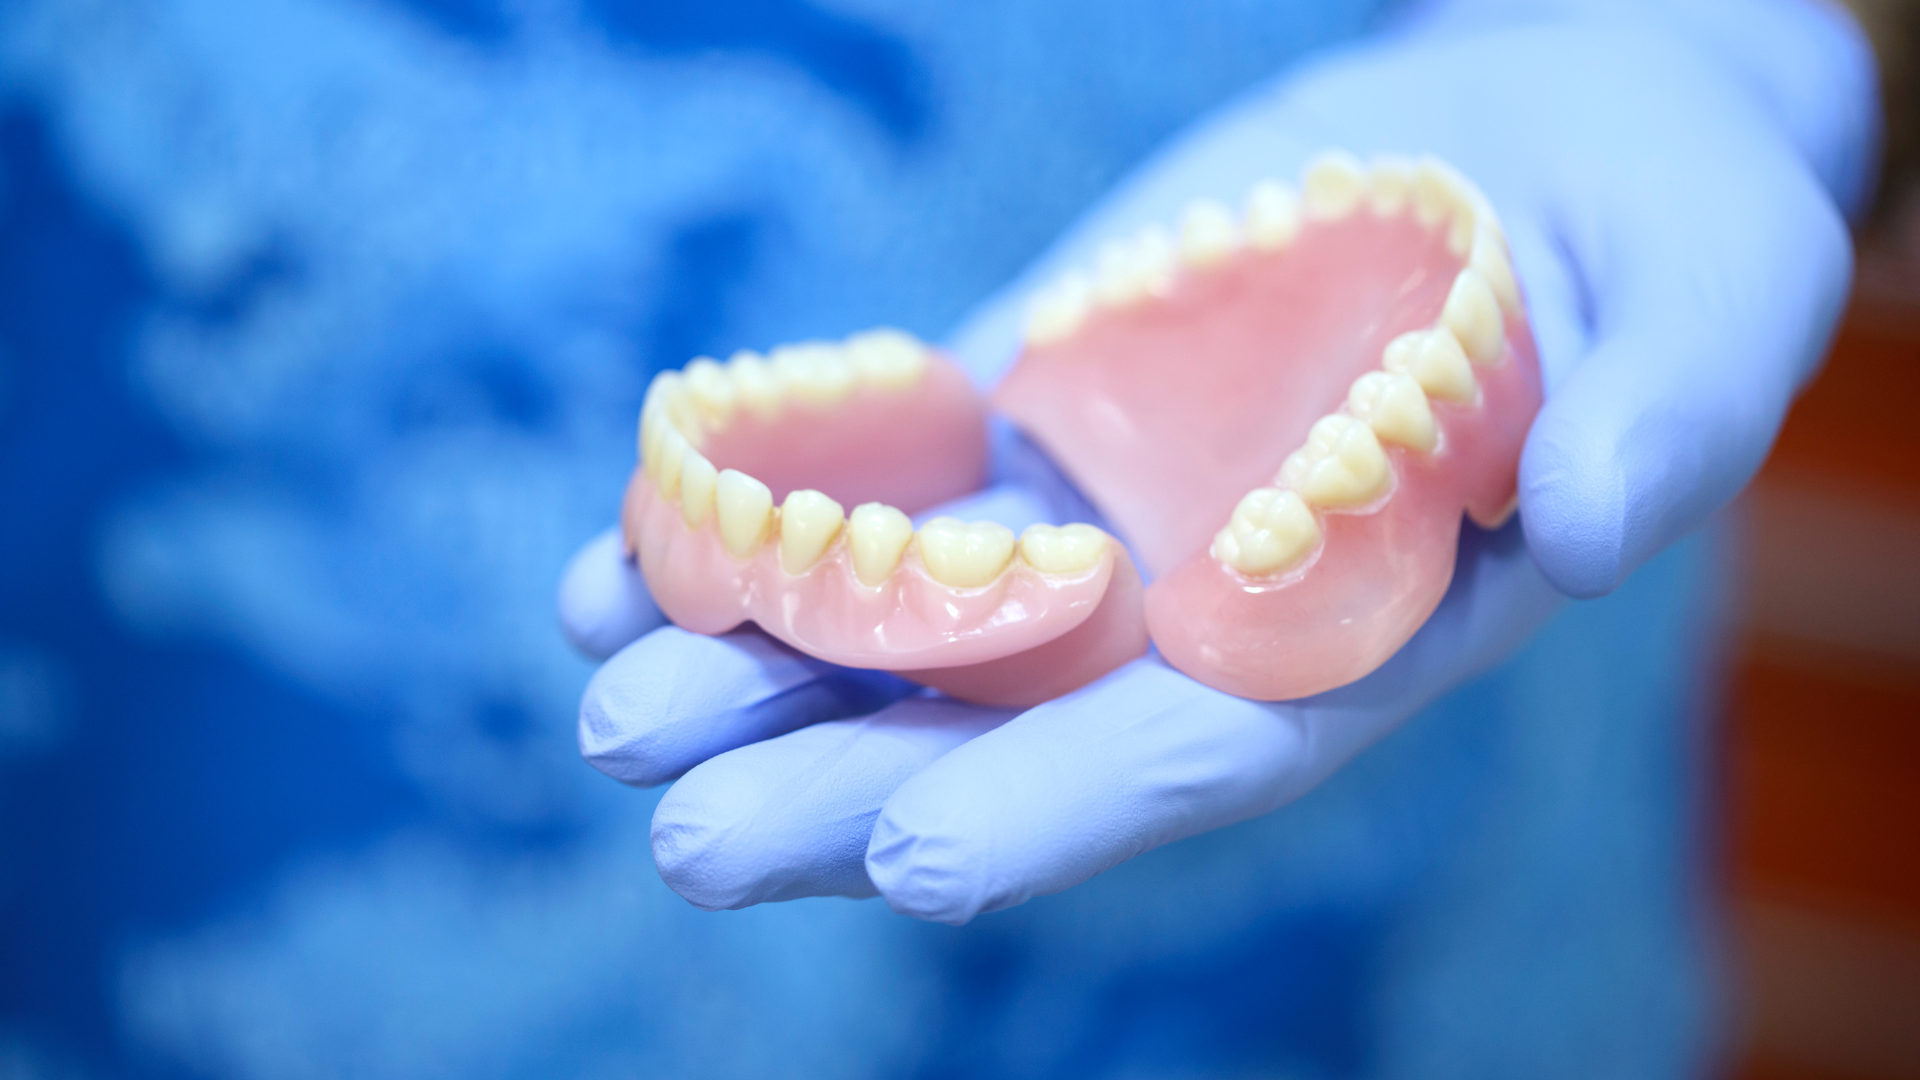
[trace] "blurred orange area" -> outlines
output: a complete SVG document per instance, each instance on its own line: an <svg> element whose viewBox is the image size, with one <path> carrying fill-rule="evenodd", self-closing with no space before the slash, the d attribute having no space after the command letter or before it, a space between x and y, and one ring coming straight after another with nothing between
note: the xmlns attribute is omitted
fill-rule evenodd
<svg viewBox="0 0 1920 1080"><path fill-rule="evenodd" d="M1729 713L1727 772L1735 938L1738 1080L1827 1080L1920 1077L1920 436L1920 305L1889 294L1868 253L1856 301L1820 379L1796 406L1775 452L1747 500L1749 535L1742 637Z"/></svg>

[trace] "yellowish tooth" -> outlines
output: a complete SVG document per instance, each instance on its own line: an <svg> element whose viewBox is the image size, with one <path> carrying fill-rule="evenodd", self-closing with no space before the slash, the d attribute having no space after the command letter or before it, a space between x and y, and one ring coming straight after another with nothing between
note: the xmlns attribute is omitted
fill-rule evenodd
<svg viewBox="0 0 1920 1080"><path fill-rule="evenodd" d="M1367 424L1380 439L1424 453L1431 452L1437 444L1438 432L1426 394L1414 380L1406 375L1373 370L1363 375L1351 386L1347 405L1355 418Z"/></svg>
<svg viewBox="0 0 1920 1080"><path fill-rule="evenodd" d="M875 587L888 578L898 566L914 533L911 521L905 513L893 507L873 501L856 507L849 518L848 531L850 553L855 575L862 584Z"/></svg>
<svg viewBox="0 0 1920 1080"><path fill-rule="evenodd" d="M1438 159L1422 158L1416 163L1413 190L1413 204L1416 216L1422 225L1432 227L1448 220L1453 212L1455 197L1450 171Z"/></svg>
<svg viewBox="0 0 1920 1080"><path fill-rule="evenodd" d="M1211 553L1218 560L1243 573L1257 576L1277 573L1297 565L1320 541L1321 531L1317 519L1298 493L1265 486L1250 492L1236 507L1227 527L1216 534Z"/></svg>
<svg viewBox="0 0 1920 1080"><path fill-rule="evenodd" d="M669 500L676 498L679 491L684 457L691 449L686 439L671 422L661 424L659 440L659 462L656 475L656 481L660 495Z"/></svg>
<svg viewBox="0 0 1920 1080"><path fill-rule="evenodd" d="M1037 291L1030 299L1026 327L1027 342L1036 345L1043 345L1067 339L1084 323L1092 301L1092 285L1084 273L1073 270L1051 284Z"/></svg>
<svg viewBox="0 0 1920 1080"><path fill-rule="evenodd" d="M989 584L1008 566L1014 554L1015 534L1003 525L988 521L965 523L950 517L936 517L922 526L917 535L920 557L929 574L936 582L956 588L977 588Z"/></svg>
<svg viewBox="0 0 1920 1080"><path fill-rule="evenodd" d="M790 395L817 406L828 406L838 403L851 393L854 383L854 370L841 349L827 342L804 342L775 348L769 356L770 365L781 375Z"/></svg>
<svg viewBox="0 0 1920 1080"><path fill-rule="evenodd" d="M756 352L741 350L732 355L727 366L739 401L763 419L777 415L781 409L785 393L784 380L779 372Z"/></svg>
<svg viewBox="0 0 1920 1080"><path fill-rule="evenodd" d="M1031 525L1020 535L1019 548L1023 560L1034 569L1046 574L1072 574L1085 572L1097 565L1104 552L1108 539L1105 533L1090 525L1075 523L1060 527L1044 524Z"/></svg>
<svg viewBox="0 0 1920 1080"><path fill-rule="evenodd" d="M1244 231L1250 246L1260 250L1276 250L1287 245L1297 236L1300 225L1300 210L1298 198L1292 189L1281 182L1269 179L1255 184L1248 194L1244 212Z"/></svg>
<svg viewBox="0 0 1920 1080"><path fill-rule="evenodd" d="M704 425L716 428L723 427L731 417L736 401L735 388L725 369L714 359L702 356L691 361L684 370L685 384L693 406Z"/></svg>
<svg viewBox="0 0 1920 1080"><path fill-rule="evenodd" d="M926 370L929 360L929 350L921 341L906 332L890 328L877 328L849 336L845 344L845 355L859 379L866 384L889 390L905 389L917 383Z"/></svg>
<svg viewBox="0 0 1920 1080"><path fill-rule="evenodd" d="M779 521L781 565L790 576L802 574L814 566L841 532L845 517L841 505L824 494L814 490L804 489L791 492L782 504Z"/></svg>
<svg viewBox="0 0 1920 1080"><path fill-rule="evenodd" d="M716 505L718 530L722 544L734 558L748 559L758 552L769 536L773 522L773 505L771 490L757 479L733 469L726 469L719 472L716 484Z"/></svg>
<svg viewBox="0 0 1920 1080"><path fill-rule="evenodd" d="M1326 507L1347 507L1369 504L1385 490L1390 477L1390 464L1375 434L1368 425L1348 416L1335 413L1318 420L1310 431L1306 445L1287 458L1278 479L1312 505Z"/></svg>
<svg viewBox="0 0 1920 1080"><path fill-rule="evenodd" d="M1431 330L1413 331L1397 337L1383 351L1383 366L1388 372L1410 376L1431 397L1459 404L1471 403L1478 391L1471 364L1459 342L1448 329L1440 327Z"/></svg>
<svg viewBox="0 0 1920 1080"><path fill-rule="evenodd" d="M1367 193L1367 175L1364 167L1357 157L1345 151L1333 150L1316 155L1307 165L1302 182L1302 205L1308 217L1325 220L1336 220L1347 216L1360 205Z"/></svg>
<svg viewBox="0 0 1920 1080"><path fill-rule="evenodd" d="M1483 217L1477 226L1468 264L1486 279L1502 309L1516 317L1522 314L1519 293L1507 249L1496 224Z"/></svg>
<svg viewBox="0 0 1920 1080"><path fill-rule="evenodd" d="M1200 267L1213 265L1232 255L1240 243L1239 231L1230 209L1218 200L1202 199L1189 203L1182 217L1180 239L1181 254L1188 264Z"/></svg>
<svg viewBox="0 0 1920 1080"><path fill-rule="evenodd" d="M1095 298L1105 305L1116 307L1125 306L1150 295L1167 293L1171 285L1175 264L1174 246L1165 229L1157 225L1147 227L1130 239L1109 242L1103 246L1098 257L1098 270L1094 288Z"/></svg>
<svg viewBox="0 0 1920 1080"><path fill-rule="evenodd" d="M1368 186L1368 206L1376 214L1382 216L1396 215L1405 210L1411 199L1414 182L1414 164L1411 159L1393 156L1383 156L1374 160L1371 167Z"/></svg>
<svg viewBox="0 0 1920 1080"><path fill-rule="evenodd" d="M680 472L680 497L683 519L689 528L698 528L712 516L714 510L717 474L711 462L697 451L689 449L684 455Z"/></svg>
<svg viewBox="0 0 1920 1080"><path fill-rule="evenodd" d="M1504 328L1501 310L1493 289L1481 272L1469 266L1457 275L1442 311L1441 324L1455 336L1471 360L1482 365L1499 361L1505 346Z"/></svg>
<svg viewBox="0 0 1920 1080"><path fill-rule="evenodd" d="M650 478L656 478L659 452L658 442L661 429L665 423L656 404L650 401L642 409L639 437L640 457L644 473Z"/></svg>

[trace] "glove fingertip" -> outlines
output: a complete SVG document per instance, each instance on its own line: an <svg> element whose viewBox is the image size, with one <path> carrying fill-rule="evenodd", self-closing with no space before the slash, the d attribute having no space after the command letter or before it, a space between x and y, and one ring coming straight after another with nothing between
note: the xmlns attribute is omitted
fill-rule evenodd
<svg viewBox="0 0 1920 1080"><path fill-rule="evenodd" d="M667 621L649 594L639 569L626 556L618 528L610 528L587 543L569 562L562 575L557 600L557 612L562 631L576 649L595 660L603 660Z"/></svg>

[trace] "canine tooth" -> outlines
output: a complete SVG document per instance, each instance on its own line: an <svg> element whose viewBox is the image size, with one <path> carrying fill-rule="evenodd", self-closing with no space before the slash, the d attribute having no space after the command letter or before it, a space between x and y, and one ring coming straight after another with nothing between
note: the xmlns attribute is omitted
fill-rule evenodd
<svg viewBox="0 0 1920 1080"><path fill-rule="evenodd" d="M1306 556L1319 541L1321 533L1318 522L1301 497L1295 492L1266 487L1249 492L1236 507L1227 526L1216 535L1212 548L1213 557L1249 576L1271 574L1290 568Z"/></svg>
<svg viewBox="0 0 1920 1080"><path fill-rule="evenodd" d="M698 528L712 516L714 509L717 478L715 468L708 459L697 451L689 449L684 455L680 472L679 494L683 519L689 528Z"/></svg>
<svg viewBox="0 0 1920 1080"><path fill-rule="evenodd" d="M1501 309L1490 283L1478 270L1469 267L1460 271L1450 291L1441 315L1441 324L1454 334L1470 359L1481 364L1495 363L1500 357L1505 343Z"/></svg>
<svg viewBox="0 0 1920 1080"><path fill-rule="evenodd" d="M845 344L845 354L860 380L868 384L888 389L905 389L918 381L928 365L928 348L910 334L891 328L877 328L849 336Z"/></svg>
<svg viewBox="0 0 1920 1080"><path fill-rule="evenodd" d="M920 557L929 574L936 582L956 588L977 588L992 582L1012 560L1016 538L1011 530L997 523L988 521L965 523L950 517L936 517L922 526L917 535Z"/></svg>
<svg viewBox="0 0 1920 1080"><path fill-rule="evenodd" d="M1239 244L1238 229L1228 206L1216 200L1204 199L1191 202L1183 213L1180 238L1181 252L1186 262L1195 266L1212 265L1231 255Z"/></svg>
<svg viewBox="0 0 1920 1080"><path fill-rule="evenodd" d="M1431 330L1411 331L1393 340L1383 352L1383 366L1388 372L1410 376L1431 397L1462 404L1472 401L1478 387L1469 361L1459 342L1448 329L1440 327Z"/></svg>
<svg viewBox="0 0 1920 1080"><path fill-rule="evenodd" d="M1102 247L1098 260L1098 272L1094 288L1095 297L1104 304L1115 307L1125 306L1150 294L1164 293L1170 285L1175 265L1173 245L1165 229L1158 226L1148 226L1130 240L1110 241Z"/></svg>
<svg viewBox="0 0 1920 1080"><path fill-rule="evenodd" d="M1497 226L1483 216L1476 229L1469 265L1486 279L1501 307L1510 314L1521 315L1520 297L1507 250Z"/></svg>
<svg viewBox="0 0 1920 1080"><path fill-rule="evenodd" d="M1086 319L1091 302L1092 286L1084 273L1072 270L1053 283L1037 291L1029 301L1026 334L1029 344L1042 345L1062 340L1072 335Z"/></svg>
<svg viewBox="0 0 1920 1080"><path fill-rule="evenodd" d="M680 485L684 457L691 449L687 441L675 426L670 423L662 423L659 439L659 461L656 478L659 493L663 498L672 499L677 497Z"/></svg>
<svg viewBox="0 0 1920 1080"><path fill-rule="evenodd" d="M779 372L756 352L741 350L732 355L727 365L739 401L764 418L773 416L779 412L785 392L784 380Z"/></svg>
<svg viewBox="0 0 1920 1080"><path fill-rule="evenodd" d="M906 514L893 507L874 502L857 506L849 517L848 535L851 560L856 576L861 583L870 586L878 585L894 572L913 537L913 526Z"/></svg>
<svg viewBox="0 0 1920 1080"><path fill-rule="evenodd" d="M1413 379L1403 374L1375 371L1363 375L1352 385L1348 398L1349 409L1355 418L1367 424L1380 439L1424 453L1432 451L1437 444L1437 429L1426 394Z"/></svg>
<svg viewBox="0 0 1920 1080"><path fill-rule="evenodd" d="M1333 414L1318 420L1310 431L1306 445L1287 458L1279 479L1311 504L1326 507L1345 507L1366 504L1378 496L1388 483L1390 469L1386 455L1370 426L1349 416Z"/></svg>
<svg viewBox="0 0 1920 1080"><path fill-rule="evenodd" d="M779 520L781 565L788 574L796 575L804 573L816 564L841 531L845 519L840 504L819 491L804 489L791 492L783 502Z"/></svg>
<svg viewBox="0 0 1920 1080"><path fill-rule="evenodd" d="M725 424L731 416L735 405L736 391L724 368L714 359L704 356L693 359L683 371L686 389L694 408L702 421L717 427Z"/></svg>
<svg viewBox="0 0 1920 1080"><path fill-rule="evenodd" d="M773 506L771 490L759 480L733 469L725 469L718 474L715 494L717 525L722 544L735 558L744 559L752 557L766 541L773 523Z"/></svg>
<svg viewBox="0 0 1920 1080"><path fill-rule="evenodd" d="M1366 195L1367 177L1363 164L1351 153L1335 150L1316 155L1307 165L1302 181L1302 204L1309 217L1330 220L1342 218L1350 214Z"/></svg>
<svg viewBox="0 0 1920 1080"><path fill-rule="evenodd" d="M1368 189L1368 203L1371 210L1380 216L1390 216L1402 212L1410 201L1414 182L1414 163L1406 158L1388 156L1375 159L1371 168Z"/></svg>
<svg viewBox="0 0 1920 1080"><path fill-rule="evenodd" d="M1047 574L1070 574L1083 572L1098 564L1108 539L1102 531L1090 525L1075 523L1060 527L1044 524L1031 525L1020 535L1019 548L1023 560L1034 569Z"/></svg>
<svg viewBox="0 0 1920 1080"><path fill-rule="evenodd" d="M853 390L854 372L842 350L827 342L804 342L775 348L769 356L769 363L783 378L791 395L815 405L824 406L836 404Z"/></svg>
<svg viewBox="0 0 1920 1080"><path fill-rule="evenodd" d="M1263 180L1253 186L1247 197L1244 215L1245 232L1250 246L1263 250L1273 250L1286 246L1297 235L1300 224L1300 211L1298 198L1290 187L1275 180Z"/></svg>

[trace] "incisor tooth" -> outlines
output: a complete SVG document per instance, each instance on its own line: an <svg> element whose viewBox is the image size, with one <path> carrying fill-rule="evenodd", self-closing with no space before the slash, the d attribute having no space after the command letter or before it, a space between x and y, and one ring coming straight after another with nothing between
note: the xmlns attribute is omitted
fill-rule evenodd
<svg viewBox="0 0 1920 1080"><path fill-rule="evenodd" d="M1213 556L1234 569L1250 575L1265 575L1279 572L1298 564L1320 540L1320 527L1312 512L1297 493L1266 486L1250 492L1236 507L1227 526L1216 535L1212 548Z"/></svg>
<svg viewBox="0 0 1920 1080"><path fill-rule="evenodd" d="M997 523L985 521L968 524L950 517L936 517L922 526L917 535L920 557L928 573L936 582L956 588L975 588L990 584L1006 567L1014 556L1015 536L1011 530Z"/></svg>
<svg viewBox="0 0 1920 1080"><path fill-rule="evenodd" d="M1096 299L1109 306L1118 307L1132 303L1150 294L1164 294L1170 286L1175 265L1173 245L1165 229L1158 226L1148 226L1130 239L1111 241L1101 247L1097 262L1097 277L1093 289Z"/></svg>
<svg viewBox="0 0 1920 1080"><path fill-rule="evenodd" d="M1308 217L1329 220L1343 218L1352 212L1366 195L1367 176L1363 165L1353 154L1334 149L1317 155L1307 164L1302 183L1302 205Z"/></svg>
<svg viewBox="0 0 1920 1080"><path fill-rule="evenodd" d="M855 575L861 583L870 586L878 585L894 572L913 537L912 523L906 514L895 508L878 502L862 504L854 509L848 523L849 546Z"/></svg>
<svg viewBox="0 0 1920 1080"><path fill-rule="evenodd" d="M773 349L769 357L770 364L783 378L791 395L809 403L819 406L833 405L845 398L853 389L854 373L851 365L838 347L826 342L802 342Z"/></svg>
<svg viewBox="0 0 1920 1080"><path fill-rule="evenodd" d="M1471 360L1484 365L1499 361L1505 342L1501 310L1493 289L1483 274L1469 266L1457 275L1442 311L1441 325L1453 333Z"/></svg>
<svg viewBox="0 0 1920 1080"><path fill-rule="evenodd" d="M1043 345L1069 338L1084 322L1090 308L1092 288L1086 274L1073 270L1035 293L1030 300L1026 328L1027 341L1036 345Z"/></svg>
<svg viewBox="0 0 1920 1080"><path fill-rule="evenodd" d="M669 500L678 496L683 461L690 448L687 441L671 422L660 424L661 433L658 439L659 461L656 478L659 494Z"/></svg>
<svg viewBox="0 0 1920 1080"><path fill-rule="evenodd" d="M648 402L642 410L639 438L639 448L643 471L650 478L657 478L659 450L658 443L661 430L665 425L660 409L652 402Z"/></svg>
<svg viewBox="0 0 1920 1080"><path fill-rule="evenodd" d="M1500 305L1507 313L1517 316L1522 315L1519 293L1506 246L1497 226L1484 218L1477 224L1469 265L1486 279Z"/></svg>
<svg viewBox="0 0 1920 1080"><path fill-rule="evenodd" d="M1306 445L1288 457L1281 470L1280 480L1311 504L1326 507L1350 507L1372 502L1386 487L1391 470L1384 451L1370 426L1351 417L1333 413L1317 421L1310 431Z"/></svg>
<svg viewBox="0 0 1920 1080"><path fill-rule="evenodd" d="M1383 367L1389 372L1406 375L1414 379L1429 396L1459 404L1471 403L1477 391L1477 383L1469 361L1459 342L1448 329L1439 328L1409 332L1394 339L1383 352Z"/></svg>
<svg viewBox="0 0 1920 1080"><path fill-rule="evenodd" d="M1020 535L1019 548L1023 560L1034 569L1046 574L1071 574L1084 572L1099 563L1108 539L1102 531L1090 525L1075 523L1060 527L1044 524L1031 525Z"/></svg>
<svg viewBox="0 0 1920 1080"><path fill-rule="evenodd" d="M1218 200L1204 199L1191 202L1183 213L1180 236L1181 254L1188 263L1195 266L1212 265L1230 256L1239 245L1238 229L1229 208Z"/></svg>
<svg viewBox="0 0 1920 1080"><path fill-rule="evenodd" d="M803 574L816 564L841 531L844 517L841 505L819 491L804 489L791 492L783 502L779 519L781 565L789 575Z"/></svg>
<svg viewBox="0 0 1920 1080"><path fill-rule="evenodd" d="M681 468L680 497L683 519L689 528L698 528L708 520L714 509L716 485L716 470L709 460L698 452L690 449L684 455Z"/></svg>
<svg viewBox="0 0 1920 1080"><path fill-rule="evenodd" d="M746 350L734 353L728 363L729 372L740 402L763 418L770 418L780 411L785 390L784 381L779 373L759 354Z"/></svg>
<svg viewBox="0 0 1920 1080"><path fill-rule="evenodd" d="M1414 164L1411 159L1389 156L1374 159L1370 172L1368 187L1368 205L1375 214L1388 217L1402 212L1410 201L1414 182Z"/></svg>
<svg viewBox="0 0 1920 1080"><path fill-rule="evenodd" d="M1248 243L1256 249L1274 250L1285 246L1297 236L1300 225L1299 199L1288 185L1269 179L1255 184L1248 194L1244 214L1244 227Z"/></svg>
<svg viewBox="0 0 1920 1080"><path fill-rule="evenodd" d="M1430 227L1437 225L1450 218L1454 210L1455 195L1449 172L1440 161L1424 157L1415 164L1413 191L1413 203L1416 216L1421 224Z"/></svg>
<svg viewBox="0 0 1920 1080"><path fill-rule="evenodd" d="M1437 444L1438 432L1426 394L1412 378L1403 374L1375 371L1362 375L1351 387L1347 404L1354 417L1367 424L1380 439L1424 453L1432 451Z"/></svg>
<svg viewBox="0 0 1920 1080"><path fill-rule="evenodd" d="M691 361L684 370L685 383L693 405L703 422L714 427L724 426L731 416L736 403L736 390L725 369L714 359L702 356Z"/></svg>
<svg viewBox="0 0 1920 1080"><path fill-rule="evenodd" d="M849 336L845 344L845 354L860 380L870 385L892 390L904 389L913 385L925 371L928 363L928 348L910 334L891 328L877 328Z"/></svg>
<svg viewBox="0 0 1920 1080"><path fill-rule="evenodd" d="M729 553L739 559L751 558L766 541L772 524L773 504L770 489L757 479L733 469L726 469L719 472L716 484L716 516L721 543Z"/></svg>

